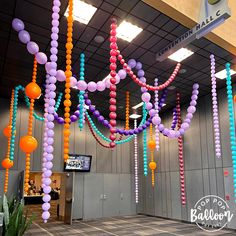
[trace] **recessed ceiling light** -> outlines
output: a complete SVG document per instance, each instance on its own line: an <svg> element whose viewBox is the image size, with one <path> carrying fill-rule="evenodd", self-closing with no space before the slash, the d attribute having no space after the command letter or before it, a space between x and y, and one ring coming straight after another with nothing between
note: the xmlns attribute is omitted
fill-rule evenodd
<svg viewBox="0 0 236 236"><path fill-rule="evenodd" d="M131 114L129 117L132 119L137 119L141 117L141 115L137 114Z"/></svg>
<svg viewBox="0 0 236 236"><path fill-rule="evenodd" d="M167 87L168 90L174 90L176 87L172 85L172 86Z"/></svg>
<svg viewBox="0 0 236 236"><path fill-rule="evenodd" d="M136 109L142 106L143 106L144 103L142 102L132 107L134 109Z"/></svg>
<svg viewBox="0 0 236 236"><path fill-rule="evenodd" d="M188 70L183 68L179 70L179 74L183 74L187 72L187 71Z"/></svg>
<svg viewBox="0 0 236 236"><path fill-rule="evenodd" d="M180 62L192 55L193 53L195 53L190 50L186 48L182 48L180 49L174 53L169 56L168 58L177 62Z"/></svg>
<svg viewBox="0 0 236 236"><path fill-rule="evenodd" d="M217 78L221 79L225 79L226 77L226 69L225 69L223 70L222 70L216 73L215 76ZM230 75L232 75L236 74L236 70L235 72L232 68L230 71Z"/></svg>
<svg viewBox="0 0 236 236"><path fill-rule="evenodd" d="M90 20L94 14L96 12L97 8L91 5L79 0L75 0L74 2L73 9L73 19L80 22L80 23L87 24L88 24ZM64 14L64 16L68 17L68 6Z"/></svg>
<svg viewBox="0 0 236 236"><path fill-rule="evenodd" d="M105 39L104 38L104 37L100 35L96 35L98 36L95 36L94 41L97 43L103 43Z"/></svg>
<svg viewBox="0 0 236 236"><path fill-rule="evenodd" d="M144 30L143 29L126 21L124 21L118 26L117 31L117 37L127 41L130 42L140 33Z"/></svg>

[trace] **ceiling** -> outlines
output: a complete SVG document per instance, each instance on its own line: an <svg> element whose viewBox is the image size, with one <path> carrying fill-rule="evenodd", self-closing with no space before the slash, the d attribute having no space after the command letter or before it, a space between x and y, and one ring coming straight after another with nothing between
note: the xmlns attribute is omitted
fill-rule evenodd
<svg viewBox="0 0 236 236"><path fill-rule="evenodd" d="M165 82L169 77L174 68L176 63L168 59L162 62L156 62L155 57L156 53L186 31L185 27L139 0L84 0L98 8L98 9L87 26L78 22L74 22L73 41L74 45L73 54L73 72L78 78L79 72L79 54L84 51L86 57L85 64L85 75L86 81L92 80L97 81L103 79L109 72L109 27L110 23L109 19L114 15L118 20L118 24L124 19L133 23L145 29L130 43L118 38L118 45L122 55L127 59L134 58L143 63L146 78L148 83L153 84L154 78L158 77L161 83ZM30 32L32 40L38 43L41 51L45 52L49 55L52 1L46 0L34 1L36 0L0 0L0 7L0 96L9 98L13 87L19 84L24 86L31 81L33 58L27 51L25 45L19 42L17 34L11 27L12 18L18 17L24 21L26 30ZM192 84L197 81L200 85L200 96L208 94L211 90L210 85L210 62L209 57L211 53L215 53L217 71L223 69L226 62L234 59L233 55L218 46L203 38L193 42L189 47L195 54L182 62L182 68L186 69L186 73L178 75L176 79L172 84L177 88L168 92L167 105L165 109L173 107L175 103L175 92L180 90L183 103L188 102L192 91ZM130 91L131 95L131 106L135 105L141 101L140 96L140 88L129 77L118 85L118 95L119 119L125 119L125 91ZM58 68L65 70L65 65L66 19L63 15L67 7L68 1L62 0L61 9L59 43ZM106 117L109 113L108 108L109 94L107 90L106 92L91 94L91 100L102 112ZM43 87L45 80L45 74L44 67L40 66L38 70L38 83ZM94 41L95 35L102 35L106 40L100 44ZM225 80L218 80L218 88L225 86ZM64 83L58 84L58 91L63 91ZM76 91L73 91L74 105L78 102L76 98Z"/></svg>

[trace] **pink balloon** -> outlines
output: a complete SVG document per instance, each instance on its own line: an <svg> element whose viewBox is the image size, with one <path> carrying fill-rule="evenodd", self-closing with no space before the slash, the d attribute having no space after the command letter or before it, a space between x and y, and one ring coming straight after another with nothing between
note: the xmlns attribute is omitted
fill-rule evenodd
<svg viewBox="0 0 236 236"><path fill-rule="evenodd" d="M104 81L101 81L97 82L97 90L100 91L104 91L106 87L106 86Z"/></svg>
<svg viewBox="0 0 236 236"><path fill-rule="evenodd" d="M97 84L94 82L92 81L88 83L88 88L87 86L88 91L93 92L97 90Z"/></svg>
<svg viewBox="0 0 236 236"><path fill-rule="evenodd" d="M73 87L77 87L77 79L76 78L72 76L71 78L70 76L70 86Z"/></svg>

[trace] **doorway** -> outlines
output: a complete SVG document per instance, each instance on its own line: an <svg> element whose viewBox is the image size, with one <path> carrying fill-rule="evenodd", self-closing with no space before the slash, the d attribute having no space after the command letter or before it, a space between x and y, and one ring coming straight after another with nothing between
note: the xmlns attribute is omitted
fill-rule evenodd
<svg viewBox="0 0 236 236"><path fill-rule="evenodd" d="M56 172L54 172L51 177L52 182L50 186L51 186L51 194L50 192L51 197L50 206L51 204L50 213L50 220L48 221L56 221L60 220L63 221L65 216L65 209L66 189L66 185L64 180L65 178L66 173ZM30 173L29 182L29 189L27 193L25 192L23 198L24 196L25 208L27 212L31 215L31 214L35 215L35 222L40 221L38 222L42 221L41 217L42 213L43 195L43 190L41 185L42 181L41 182L42 176L42 172L32 172Z"/></svg>

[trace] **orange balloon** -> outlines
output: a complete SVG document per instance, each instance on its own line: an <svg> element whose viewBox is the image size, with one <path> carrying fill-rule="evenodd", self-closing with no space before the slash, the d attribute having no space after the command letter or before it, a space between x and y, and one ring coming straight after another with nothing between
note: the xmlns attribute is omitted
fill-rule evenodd
<svg viewBox="0 0 236 236"><path fill-rule="evenodd" d="M26 153L30 153L34 151L37 148L38 144L37 140L32 136L27 135L22 137L21 137L19 145L21 150Z"/></svg>
<svg viewBox="0 0 236 236"><path fill-rule="evenodd" d="M149 149L155 149L156 145L155 141L153 140L149 140L148 145Z"/></svg>
<svg viewBox="0 0 236 236"><path fill-rule="evenodd" d="M8 158L4 158L6 159L3 159L2 163L2 167L6 169L10 169L13 165L15 163Z"/></svg>
<svg viewBox="0 0 236 236"><path fill-rule="evenodd" d="M149 163L149 167L151 170L155 170L156 168L156 162L153 161Z"/></svg>
<svg viewBox="0 0 236 236"><path fill-rule="evenodd" d="M9 125L8 126L4 128L3 132L6 137L9 138L11 137L11 127L13 126Z"/></svg>
<svg viewBox="0 0 236 236"><path fill-rule="evenodd" d="M236 104L236 94L234 97L234 101Z"/></svg>
<svg viewBox="0 0 236 236"><path fill-rule="evenodd" d="M31 99L36 99L40 97L41 93L41 88L36 84L38 83L32 82L28 84L25 88L25 92L27 96Z"/></svg>

